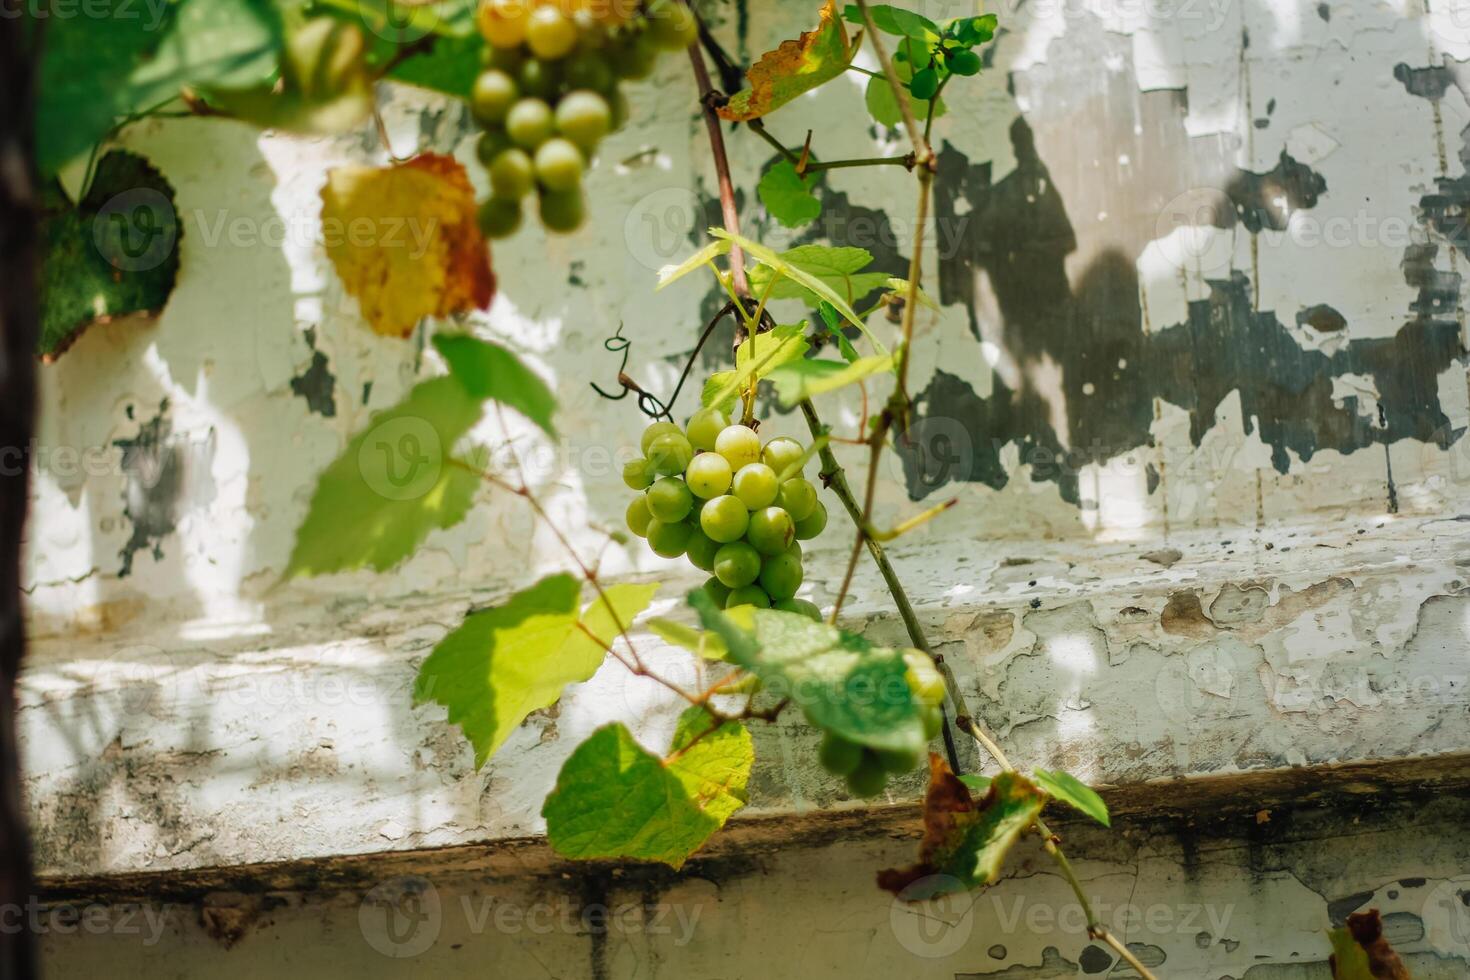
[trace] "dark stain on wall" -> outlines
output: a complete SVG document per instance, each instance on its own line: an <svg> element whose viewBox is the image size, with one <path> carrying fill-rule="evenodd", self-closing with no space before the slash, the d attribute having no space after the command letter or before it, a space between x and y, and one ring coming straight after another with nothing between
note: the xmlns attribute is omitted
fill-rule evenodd
<svg viewBox="0 0 1470 980"><path fill-rule="evenodd" d="M116 440L113 444L123 451L121 465L126 481L124 492L124 518L132 524L131 536L119 553L121 564L118 575L123 578L131 574L135 553L148 549L156 560L163 558L162 539L175 531L179 520L189 510L206 506L214 500L216 491L211 471L216 445L214 430L195 440L172 433L168 399L163 399L156 416L140 425L137 435L132 438Z"/></svg>
<svg viewBox="0 0 1470 980"><path fill-rule="evenodd" d="M290 380L292 392L306 400L309 411L328 417L335 417L335 377L330 371L327 357L316 346L314 329L308 328L305 332L306 340L313 353L311 364L305 371Z"/></svg>

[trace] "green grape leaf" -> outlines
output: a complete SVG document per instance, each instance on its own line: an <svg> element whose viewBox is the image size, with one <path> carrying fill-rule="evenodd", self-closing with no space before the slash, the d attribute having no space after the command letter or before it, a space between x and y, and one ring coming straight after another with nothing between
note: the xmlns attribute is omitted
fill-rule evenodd
<svg viewBox="0 0 1470 980"><path fill-rule="evenodd" d="M717 635L707 630L697 630L685 624L663 618L655 618L648 621L646 625L655 634L668 643L682 648L704 659L716 661L726 660L728 654L723 640Z"/></svg>
<svg viewBox="0 0 1470 980"><path fill-rule="evenodd" d="M596 672L618 631L615 620L625 626L649 604L657 585L612 585L579 617L581 582L564 572L545 578L494 607L469 613L461 625L438 643L422 664L414 686L414 705L435 702L448 709L448 723L459 725L474 749L476 769L482 766L531 713L555 703L569 684L585 682Z"/></svg>
<svg viewBox="0 0 1470 980"><path fill-rule="evenodd" d="M42 173L50 175L101 139L121 117L144 110L179 94L185 86L218 85L247 86L266 80L275 69L283 35L279 7L268 0L179 0L166 4L114 4L99 17L88 10L85 16L48 17L39 73L36 144L37 164Z"/></svg>
<svg viewBox="0 0 1470 980"><path fill-rule="evenodd" d="M870 115L880 124L889 127L898 127L902 121L902 113L892 87L885 76L871 77L865 91L865 102ZM906 40L900 43L898 53L901 57L893 62L895 73L906 87L913 78L914 69L908 59L910 55L919 57L927 63L927 47L916 41ZM910 105L917 119L923 120L930 112L929 100L915 99L910 91ZM933 103L933 116L938 118L947 112L947 105L941 97Z"/></svg>
<svg viewBox="0 0 1470 980"><path fill-rule="evenodd" d="M515 354L495 343L463 334L439 334L433 337L433 344L448 364L451 375L462 384L473 398L481 400L492 399L517 411L538 426L550 437L557 437L552 418L556 408L555 398L540 377L524 365Z"/></svg>
<svg viewBox="0 0 1470 980"><path fill-rule="evenodd" d="M896 362L896 353L862 357L850 363L821 359L806 358L789 362L771 371L768 376L782 405L790 407L810 398L846 387L876 373L893 370Z"/></svg>
<svg viewBox="0 0 1470 980"><path fill-rule="evenodd" d="M835 309L825 301L821 301L818 306L818 311L829 335L833 338L843 358L849 363L856 362L860 356L841 328L841 320Z"/></svg>
<svg viewBox="0 0 1470 980"><path fill-rule="evenodd" d="M932 42L938 40L941 32L937 24L917 13L887 4L876 4L869 7L875 27L882 32L896 36L909 37ZM855 3L845 6L843 17L850 23L860 26L866 24L860 9Z"/></svg>
<svg viewBox="0 0 1470 980"><path fill-rule="evenodd" d="M803 33L798 39L785 41L775 50L766 53L745 73L750 86L734 94L717 112L728 121L746 121L766 115L805 93L843 74L859 49L860 39L851 41L837 12L835 0L827 0L821 11L821 22L816 29Z"/></svg>
<svg viewBox="0 0 1470 980"><path fill-rule="evenodd" d="M688 597L705 627L723 638L729 652L727 660L759 676L767 691L779 697L790 697L814 726L870 748L918 753L926 747L922 718L907 681L907 669L900 651L875 647L861 637L795 613L757 608L752 614L754 631L743 630L733 619L715 608L712 598L698 590Z"/></svg>
<svg viewBox="0 0 1470 980"><path fill-rule="evenodd" d="M441 37L436 40L432 49L399 62L390 70L387 77L393 80L465 99L469 97L475 79L482 69L481 55L484 45L482 37L476 32L464 37Z"/></svg>
<svg viewBox="0 0 1470 980"><path fill-rule="evenodd" d="M661 290L673 282L706 265L710 265L714 259L730 252L732 243L728 240L718 239L703 247L680 264L661 267L658 273L658 283L654 291Z"/></svg>
<svg viewBox="0 0 1470 980"><path fill-rule="evenodd" d="M888 279L885 284L888 291L906 300L909 290L909 284L907 279L894 277ZM920 304L936 311L942 308L920 287L915 291Z"/></svg>
<svg viewBox="0 0 1470 980"><path fill-rule="evenodd" d="M987 792L991 782L991 778L980 774L961 774L958 778L968 788L973 791L982 793Z"/></svg>
<svg viewBox="0 0 1470 980"><path fill-rule="evenodd" d="M767 170L758 185L757 192L768 213L787 228L797 228L810 223L820 216L822 207L821 202L811 191L818 179L818 174L797 175L795 166L790 161L783 159L778 161Z"/></svg>
<svg viewBox="0 0 1470 980"><path fill-rule="evenodd" d="M1070 805L1106 827L1110 826L1110 818L1106 804L1095 791L1066 772L1060 771L1050 771L1038 769L1033 772L1033 782L1053 797Z"/></svg>
<svg viewBox="0 0 1470 980"><path fill-rule="evenodd" d="M884 870L878 874L878 885L907 901L920 901L944 894L977 888L996 880L1008 851L1039 815L1048 797L1025 777L1015 772L1003 772L991 780L983 797L976 801L963 781L955 776L941 757L930 754L930 781L924 803L924 834L920 847L919 862L909 867Z"/></svg>
<svg viewBox="0 0 1470 980"><path fill-rule="evenodd" d="M375 416L320 477L305 519L297 531L295 545L284 577L321 574L366 567L383 572L412 553L431 530L451 527L465 518L481 479L452 461L450 453L455 443L480 419L483 405L452 377L441 377L418 383L399 404Z"/></svg>
<svg viewBox="0 0 1470 980"><path fill-rule="evenodd" d="M718 406L728 411L734 405L739 391L748 384L752 377L759 379L780 366L805 356L810 346L805 336L806 322L796 324L778 326L769 331L749 337L737 348L735 355L736 368L731 371L716 372L706 382L700 399L704 407Z"/></svg>
<svg viewBox="0 0 1470 980"><path fill-rule="evenodd" d="M174 287L179 266L178 240L182 230L176 210L174 188L143 156L116 149L99 159L89 189L79 206L72 207L57 187L45 193L41 237L45 251L40 270L40 334L37 351L45 359L57 358L90 324L111 321L130 314L161 311Z"/></svg>
<svg viewBox="0 0 1470 980"><path fill-rule="evenodd" d="M1333 951L1329 959L1332 980L1410 980L1410 975L1402 960L1383 935L1383 924L1378 909L1371 909L1366 912L1349 914L1345 927L1329 930L1329 939Z"/></svg>
<svg viewBox="0 0 1470 980"><path fill-rule="evenodd" d="M990 41L993 37L998 23L998 16L994 13L957 19L948 25L948 31L963 45L970 47Z"/></svg>
<svg viewBox="0 0 1470 980"><path fill-rule="evenodd" d="M569 756L542 808L549 842L557 853L575 859L618 858L660 861L677 869L747 801L745 791L754 757L751 735L742 723L731 721L713 729L715 722L701 706L685 710L678 723L669 756L661 759L640 746L620 722L599 728Z"/></svg>
<svg viewBox="0 0 1470 980"><path fill-rule="evenodd" d="M780 253L778 257L786 268L771 288L769 299L799 299L813 307L819 307L822 302L829 302L807 285L790 276L788 270L794 269L817 281L849 304L855 303L887 284L892 277L886 273L861 271L871 263L873 257L866 249L848 246L836 247L804 244ZM760 296L775 275L775 267L763 262L752 270L749 277L753 293Z"/></svg>

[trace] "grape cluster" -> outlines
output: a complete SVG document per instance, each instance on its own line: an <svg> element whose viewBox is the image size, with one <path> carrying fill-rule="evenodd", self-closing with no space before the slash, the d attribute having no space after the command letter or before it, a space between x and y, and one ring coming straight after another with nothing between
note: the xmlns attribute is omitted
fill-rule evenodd
<svg viewBox="0 0 1470 980"><path fill-rule="evenodd" d="M672 422L655 422L645 430L640 444L644 455L625 466L623 477L628 487L642 492L630 503L625 517L631 531L647 539L654 553L670 559L686 554L693 566L713 574L704 587L719 606L729 608L746 604L798 612L820 620L816 605L795 595L803 580L801 540L815 537L826 527L827 513L813 484L801 475L806 449L795 439L777 436L763 446L757 432L742 424L731 424L724 412L707 407L695 413L684 430Z"/></svg>
<svg viewBox="0 0 1470 980"><path fill-rule="evenodd" d="M866 747L829 732L825 736L818 755L822 765L833 774L845 777L849 789L856 797L872 797L882 792L890 776L910 772L922 763L922 753L896 750L877 750ZM942 725L941 706L945 690L943 679L930 657L916 648L904 651L907 681L915 699L919 703L927 740L938 736Z"/></svg>
<svg viewBox="0 0 1470 980"><path fill-rule="evenodd" d="M502 238L513 234L522 223L524 198L535 192L541 224L549 231L564 233L576 230L586 217L582 177L601 139L624 124L628 103L619 89L620 81L647 78L660 51L686 48L697 39L697 21L681 0L661 0L646 6L627 0L481 0L477 23L486 43L483 69L475 80L470 99L471 113L483 129L476 151L491 181L491 196L480 205L479 222L487 237Z"/></svg>

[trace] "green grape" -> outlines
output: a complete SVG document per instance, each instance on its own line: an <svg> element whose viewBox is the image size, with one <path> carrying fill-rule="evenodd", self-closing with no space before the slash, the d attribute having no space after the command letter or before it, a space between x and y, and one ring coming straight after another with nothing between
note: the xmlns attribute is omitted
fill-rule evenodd
<svg viewBox="0 0 1470 980"><path fill-rule="evenodd" d="M663 476L674 476L684 474L693 459L693 449L686 437L676 428L671 432L665 432L655 437L649 444L647 451L650 463L655 472Z"/></svg>
<svg viewBox="0 0 1470 980"><path fill-rule="evenodd" d="M758 577L761 567L761 558L752 546L742 541L723 544L716 554L714 573L719 580L733 589L752 584Z"/></svg>
<svg viewBox="0 0 1470 980"><path fill-rule="evenodd" d="M698 409L691 417L686 428L687 436L697 450L713 453L716 449L716 441L719 435L729 424L728 416L716 407Z"/></svg>
<svg viewBox="0 0 1470 980"><path fill-rule="evenodd" d="M647 536L651 549L660 556L666 558L677 558L684 554L693 531L693 527L685 522L668 523L653 519L648 526Z"/></svg>
<svg viewBox="0 0 1470 980"><path fill-rule="evenodd" d="M818 501L816 488L811 482L803 478L798 477L782 482L776 502L789 513L794 521L803 520L813 512Z"/></svg>
<svg viewBox="0 0 1470 980"><path fill-rule="evenodd" d="M732 590L726 601L725 608L730 609L744 605L748 605L763 608L769 608L771 601L766 592L756 585L746 585Z"/></svg>
<svg viewBox="0 0 1470 980"><path fill-rule="evenodd" d="M570 53L577 45L578 35L576 24L555 6L540 6L532 11L526 26L526 44L537 58L545 60L556 60Z"/></svg>
<svg viewBox="0 0 1470 980"><path fill-rule="evenodd" d="M818 622L822 621L821 611L814 603L806 599L794 598L775 600L773 607L779 610L799 614Z"/></svg>
<svg viewBox="0 0 1470 980"><path fill-rule="evenodd" d="M608 91L615 83L615 76L605 57L598 51L590 50L576 54L565 63L565 78L568 85L574 88L603 92Z"/></svg>
<svg viewBox="0 0 1470 980"><path fill-rule="evenodd" d="M751 511L746 535L748 540L762 555L782 557L790 544L794 542L795 525L786 511L774 506ZM800 567L800 558L793 558L798 568Z"/></svg>
<svg viewBox="0 0 1470 980"><path fill-rule="evenodd" d="M775 471L778 476L786 476L786 470L794 466L805 455L805 450L799 442L789 437L776 437L766 444L762 454L763 461ZM799 472L792 472L789 477L800 476Z"/></svg>
<svg viewBox="0 0 1470 980"><path fill-rule="evenodd" d="M885 771L892 774L900 774L910 772L919 766L923 758L923 752L916 750L876 750L875 755L875 761Z"/></svg>
<svg viewBox="0 0 1470 980"><path fill-rule="evenodd" d="M926 705L921 708L921 717L924 728L924 736L927 742L939 736L943 729L943 714L941 709L934 705Z"/></svg>
<svg viewBox="0 0 1470 980"><path fill-rule="evenodd" d="M722 583L716 578L712 576L703 584L703 589L711 598L717 608L723 609L731 592L730 588Z"/></svg>
<svg viewBox="0 0 1470 980"><path fill-rule="evenodd" d="M863 751L860 745L827 731L819 748L819 760L825 769L835 775L846 776L858 768L863 758Z"/></svg>
<svg viewBox="0 0 1470 980"><path fill-rule="evenodd" d="M650 447L654 439L666 433L682 434L678 424L668 421L656 421L645 428L640 441L641 450L646 456L649 452Z"/></svg>
<svg viewBox="0 0 1470 980"><path fill-rule="evenodd" d="M519 97L519 89L514 79L507 73L498 69L490 69L478 74L472 88L470 103L472 116L482 124L488 125L501 122Z"/></svg>
<svg viewBox="0 0 1470 980"><path fill-rule="evenodd" d="M924 704L935 705L942 703L945 693L945 683L943 677L930 656L919 650L910 648L903 655L907 667L906 678L913 694Z"/></svg>
<svg viewBox="0 0 1470 980"><path fill-rule="evenodd" d="M760 458L760 444L758 435L751 428L736 424L725 427L716 437L715 450L727 459L733 471L737 472L744 466L758 462Z"/></svg>
<svg viewBox="0 0 1470 980"><path fill-rule="evenodd" d="M582 224L585 219L585 203L581 190L578 188L566 191L546 191L540 195L540 216L542 224L547 230L558 233L570 233L576 231Z"/></svg>
<svg viewBox="0 0 1470 980"><path fill-rule="evenodd" d="M980 56L970 49L962 49L948 53L947 66L953 74L963 76L973 76L981 70L982 64Z"/></svg>
<svg viewBox="0 0 1470 980"><path fill-rule="evenodd" d="M654 476L647 459L639 458L628 462L623 468L622 475L624 482L631 490L645 490L653 484Z"/></svg>
<svg viewBox="0 0 1470 980"><path fill-rule="evenodd" d="M515 146L508 136L500 127L483 131L476 142L476 155L482 165L488 169L490 165L500 153Z"/></svg>
<svg viewBox="0 0 1470 980"><path fill-rule="evenodd" d="M731 487L732 475L728 462L717 453L703 452L695 456L686 470L685 477L690 490L698 497L705 499L712 499L725 493Z"/></svg>
<svg viewBox="0 0 1470 980"><path fill-rule="evenodd" d="M695 567L711 573L714 569L715 554L722 544L711 539L700 530L694 530L691 535L686 548L689 560Z"/></svg>
<svg viewBox="0 0 1470 980"><path fill-rule="evenodd" d="M571 191L580 185L585 165L581 152L572 142L563 138L555 137L545 141L536 151L534 159L535 175L543 186L556 191Z"/></svg>
<svg viewBox="0 0 1470 980"><path fill-rule="evenodd" d="M551 100L561 88L562 80L558 67L553 63L532 59L526 59L516 74L522 91L525 95Z"/></svg>
<svg viewBox="0 0 1470 980"><path fill-rule="evenodd" d="M652 520L652 515L648 509L645 498L640 494L632 500L627 507L625 517L628 528L636 535L640 537L646 537Z"/></svg>
<svg viewBox="0 0 1470 980"><path fill-rule="evenodd" d="M647 505L650 512L656 519L666 523L682 522L692 509L693 499L688 487L681 480L671 477L664 477L656 482L646 491Z"/></svg>
<svg viewBox="0 0 1470 980"><path fill-rule="evenodd" d="M657 46L667 51L677 51L687 48L698 40L698 24L692 12L681 3L676 1L664 5L649 15L650 23L649 35Z"/></svg>
<svg viewBox="0 0 1470 980"><path fill-rule="evenodd" d="M493 46L503 48L515 48L524 40L530 3L525 0L486 0L480 6L478 12L478 25L483 36Z"/></svg>
<svg viewBox="0 0 1470 980"><path fill-rule="evenodd" d="M491 186L495 196L510 199L519 199L531 190L535 182L535 169L531 158L523 149L512 148L502 152L491 164L488 171Z"/></svg>
<svg viewBox="0 0 1470 980"><path fill-rule="evenodd" d="M788 554L784 553L766 559L763 563L759 577L759 581L763 589L774 599L781 600L793 598L803 580L803 571L801 561Z"/></svg>
<svg viewBox="0 0 1470 980"><path fill-rule="evenodd" d="M506 132L515 143L524 149L534 149L551 136L553 128L553 116L549 105L540 98L522 98L513 105L506 116L505 123Z"/></svg>
<svg viewBox="0 0 1470 980"><path fill-rule="evenodd" d="M491 239L502 239L513 235L520 226L523 219L521 204L518 199L493 196L482 203L477 214L478 222L482 234Z"/></svg>
<svg viewBox="0 0 1470 980"><path fill-rule="evenodd" d="M778 493L779 487L775 472L763 463L751 463L739 468L735 473L732 482L732 492L752 511L767 507L774 503Z"/></svg>
<svg viewBox="0 0 1470 980"><path fill-rule="evenodd" d="M656 44L643 33L624 40L610 51L610 62L614 71L619 78L626 80L644 80L651 75L655 67L658 51Z"/></svg>
<svg viewBox="0 0 1470 980"><path fill-rule="evenodd" d="M566 138L589 154L612 129L612 112L607 100L596 92L581 89L569 93L557 104L555 115L557 128Z"/></svg>
<svg viewBox="0 0 1470 980"><path fill-rule="evenodd" d="M749 514L745 507L733 496L725 495L709 499L700 510L700 526L704 533L714 540L723 543L737 542L745 533L748 525Z"/></svg>
<svg viewBox="0 0 1470 980"><path fill-rule="evenodd" d="M819 500L811 514L804 519L796 522L796 537L800 540L807 540L817 537L825 528L828 516L824 505Z"/></svg>
<svg viewBox="0 0 1470 980"><path fill-rule="evenodd" d="M887 773L876 762L868 752L864 752L862 761L859 766L846 776L847 786L853 795L860 798L868 798L876 796L882 792L887 782Z"/></svg>

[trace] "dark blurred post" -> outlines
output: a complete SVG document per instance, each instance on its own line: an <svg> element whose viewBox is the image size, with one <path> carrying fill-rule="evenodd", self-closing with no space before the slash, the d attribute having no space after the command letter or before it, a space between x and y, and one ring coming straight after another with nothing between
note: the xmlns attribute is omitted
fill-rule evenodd
<svg viewBox="0 0 1470 980"><path fill-rule="evenodd" d="M36 976L34 938L30 930L32 885L29 842L20 785L15 688L25 643L21 590L21 548L28 501L29 447L34 431L37 329L37 203L33 147L34 89L41 20L32 17L18 0L0 0L0 980L16 980Z"/></svg>

